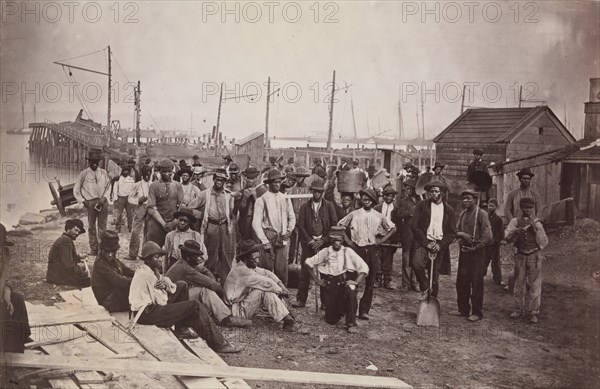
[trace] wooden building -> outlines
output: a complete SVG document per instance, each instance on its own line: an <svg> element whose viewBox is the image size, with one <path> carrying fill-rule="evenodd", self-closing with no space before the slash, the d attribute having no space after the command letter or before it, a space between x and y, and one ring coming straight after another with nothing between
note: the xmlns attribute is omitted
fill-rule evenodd
<svg viewBox="0 0 600 389"><path fill-rule="evenodd" d="M502 169L490 169L490 173L494 176L494 186L491 193L502 203L510 191L518 187L518 180L516 176L517 167L527 162L506 164L510 162L525 161L531 157L560 149L575 142L574 138L549 107L545 106L523 108L494 108L468 109L434 139L436 146L436 159L446 165L444 172L450 182L450 191L459 191L466 183L466 173L468 165L473 159L473 150L478 148L484 151L483 160L488 166L503 165ZM561 178L561 164L547 164L533 169L535 176L532 184L547 202L557 201L560 195L557 189Z"/></svg>
<svg viewBox="0 0 600 389"><path fill-rule="evenodd" d="M234 154L245 154L249 156L250 161L256 164L262 164L264 157L264 133L260 132L256 132L248 136L235 142Z"/></svg>

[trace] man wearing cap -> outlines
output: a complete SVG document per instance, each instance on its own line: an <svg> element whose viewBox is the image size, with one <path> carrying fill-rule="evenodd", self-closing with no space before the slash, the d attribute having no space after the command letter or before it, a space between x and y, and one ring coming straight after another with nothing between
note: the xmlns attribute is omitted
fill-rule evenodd
<svg viewBox="0 0 600 389"><path fill-rule="evenodd" d="M429 253L435 254L433 274L428 275L433 278L432 296L437 297L439 289L438 279L443 253L448 246L453 242L456 235L456 221L454 209L442 200L442 191L447 190L447 186L441 182L432 180L423 188L429 193L429 198L418 203L415 208L411 227L415 240L416 247L413 259L413 270L419 283L423 300L427 295L429 280L426 273L430 271L430 263Z"/></svg>
<svg viewBox="0 0 600 389"><path fill-rule="evenodd" d="M191 183L198 188L201 192L207 189L206 185L202 182L202 178L203 178L205 173L205 169L202 167L197 165L193 167L192 171L193 173Z"/></svg>
<svg viewBox="0 0 600 389"><path fill-rule="evenodd" d="M541 221L535 217L535 199L526 197L519 200L521 215L511 219L505 231L505 240L510 242L514 241L516 252L514 259L515 282L513 294L516 306L510 317L516 319L528 313L530 323L534 324L538 322L538 317L541 301L542 277L541 273L543 257L541 251L548 245L548 239Z"/></svg>
<svg viewBox="0 0 600 389"><path fill-rule="evenodd" d="M309 195L311 191L305 180L310 174L309 170L303 166L299 166L295 171L286 176L286 180L290 182L291 186L286 193L291 200L296 218L298 218L301 206L306 202L306 198L294 198L298 195ZM297 257L299 243L297 229L293 230L290 239L290 248L288 254L288 262L294 262Z"/></svg>
<svg viewBox="0 0 600 389"><path fill-rule="evenodd" d="M310 188L312 192L312 199L305 202L300 208L298 214L297 230L302 249L301 262L301 270L299 280L298 291L296 297L296 302L291 304L294 307L305 307L310 285L310 274L304 264L307 258L315 255L328 244L328 236L330 228L336 225L338 221L334 205L329 201L324 199L323 195L325 188L325 181L321 179L312 182Z"/></svg>
<svg viewBox="0 0 600 389"><path fill-rule="evenodd" d="M253 235L252 224L254 206L257 196L256 191L256 187L259 183L258 179L260 172L257 167L253 165L249 165L242 173L244 180L244 187L241 192L241 196L235 200L235 207L238 211L238 224L241 240L245 240L252 239Z"/></svg>
<svg viewBox="0 0 600 389"><path fill-rule="evenodd" d="M201 246L203 252L206 253L207 251L200 233L190 228L196 223L196 218L191 209L186 208L182 208L173 215L177 222L174 230L169 232L166 236L163 248L167 253L165 267L165 271L169 269L176 261L182 258L180 249L179 248L185 241L192 240L198 242Z"/></svg>
<svg viewBox="0 0 600 389"><path fill-rule="evenodd" d="M94 264L91 282L92 290L98 303L110 312L123 312L129 310L129 303L128 299L130 286L134 271L119 261L116 257L116 253L120 247L118 233L114 231L105 231L101 238L99 255Z"/></svg>
<svg viewBox="0 0 600 389"><path fill-rule="evenodd" d="M268 191L256 200L255 205L252 224L254 232L259 242L263 244L264 249L270 252L270 256L265 256L260 266L268 270L274 270L275 275L283 282L283 285L287 285L288 273L288 253L290 236L296 225L296 219L291 201L283 194L279 192L282 181L284 177L278 169L271 169L267 174L266 180L263 181L268 187Z"/></svg>
<svg viewBox="0 0 600 389"><path fill-rule="evenodd" d="M111 198L114 208L114 220L115 228L118 233L121 232L121 227L124 223L123 218L125 212L126 214L127 224L129 233L132 230L133 208L127 199L132 192L135 184L135 179L131 175L131 171L128 165L122 167L120 176L115 183L111 192Z"/></svg>
<svg viewBox="0 0 600 389"><path fill-rule="evenodd" d="M385 245L381 245L381 264L380 271L376 276L375 287L383 286L386 289L394 290L397 288L391 284L392 276L393 258L400 240L399 227L401 220L398 207L395 198L398 193L390 184L383 189L383 203L375 205L374 210L379 212L390 222L396 227L396 231Z"/></svg>
<svg viewBox="0 0 600 389"><path fill-rule="evenodd" d="M6 241L7 232L4 225L0 223L0 337L0 355L4 355L5 352L24 353L24 345L30 340L31 330L29 324L28 315L24 298L22 294L15 291L7 279L10 262L10 254L9 247L14 246L14 242Z"/></svg>
<svg viewBox="0 0 600 389"><path fill-rule="evenodd" d="M150 241L143 244L141 252L141 259L143 263L135 272L131 283L129 296L130 310L136 313L142 310L137 323L147 325L154 325L166 328L175 325L175 334L180 338L193 338L199 336L206 341L209 347L218 353L233 353L241 351L226 340L219 329L215 324L205 307L197 300L189 300L188 285L183 281L174 282L160 273L163 261L161 257L166 254L155 242ZM195 332L190 331L190 327Z"/></svg>
<svg viewBox="0 0 600 389"><path fill-rule="evenodd" d="M142 178L140 170L136 168L136 164L135 159L131 158L130 158L127 163L128 166L130 170L131 174L135 181L135 182L139 182Z"/></svg>
<svg viewBox="0 0 600 389"><path fill-rule="evenodd" d="M296 321L290 313L282 299L289 296L290 292L279 278L272 272L258 266L260 261L261 244L257 244L252 240L244 240L239 243L237 249L237 261L228 276L224 286L225 301L231 306L232 315L239 318L250 319L263 307L267 310L274 321L278 323L283 321L283 327L285 331L308 333Z"/></svg>
<svg viewBox="0 0 600 389"><path fill-rule="evenodd" d="M185 159L181 159L180 161L179 159L179 163L178 167L176 164L175 174L174 172L173 180L179 182L181 182L181 176L182 172L184 169L189 167ZM176 162L176 161L177 160L173 161Z"/></svg>
<svg viewBox="0 0 600 389"><path fill-rule="evenodd" d="M184 166L180 171L180 181L182 186L183 192L183 200L179 207L187 207L190 203L201 195L201 190L196 186L191 183L191 180L193 173L192 169L188 166Z"/></svg>
<svg viewBox="0 0 600 389"><path fill-rule="evenodd" d="M55 241L50 249L48 256L48 265L46 278L46 282L58 285L69 285L81 288L90 286L90 276L83 261L86 258L77 254L74 242L79 235L85 233L83 222L79 219L68 219L65 224L65 232Z"/></svg>
<svg viewBox="0 0 600 389"><path fill-rule="evenodd" d="M520 201L523 198L530 198L534 200L534 216L538 213L541 208L539 202L541 198L538 193L531 188L531 181L535 174L528 168L522 168L517 174L520 183L520 187L510 192L507 197L504 212L504 216L509 220L522 216Z"/></svg>
<svg viewBox="0 0 600 389"><path fill-rule="evenodd" d="M192 167L201 167L202 165L202 163L200 161L200 157L197 155L193 155L192 160Z"/></svg>
<svg viewBox="0 0 600 389"><path fill-rule="evenodd" d="M160 246L164 245L166 234L171 231L177 222L173 216L183 201L184 194L182 184L173 180L173 162L166 158L159 161L158 168L161 176L160 180L152 183L149 188L148 203L148 209L149 217L146 223L146 232L145 241L151 241L156 243Z"/></svg>
<svg viewBox="0 0 600 389"><path fill-rule="evenodd" d="M380 213L373 210L373 206L378 203L378 197L375 191L371 188L360 190L361 199L363 207L352 212L337 223L345 228L350 228L351 247L360 255L369 267L369 273L366 279L365 289L359 305L359 318L363 320L369 320L369 312L372 304L375 280L376 276L379 271L381 258L380 249L381 244L387 242L396 231L395 226L392 222L388 220Z"/></svg>
<svg viewBox="0 0 600 389"><path fill-rule="evenodd" d="M432 180L436 180L441 182L445 184L447 184L446 178L442 175L442 172L445 167L445 165L438 161L436 161L433 168L433 175Z"/></svg>
<svg viewBox="0 0 600 389"><path fill-rule="evenodd" d="M242 188L242 184L240 174L240 168L238 164L234 162L229 165L229 166L227 170L228 180L229 181L231 181L231 192L234 193L240 192Z"/></svg>
<svg viewBox="0 0 600 389"><path fill-rule="evenodd" d="M464 190L461 194L464 209L459 216L456 231L456 237L460 239L459 244L460 250L456 283L458 312L460 316L467 317L469 321L477 321L482 319L483 315L482 309L483 305L485 260L485 248L492 240L492 233L487 212L477 207L478 192L471 190Z"/></svg>
<svg viewBox="0 0 600 389"><path fill-rule="evenodd" d="M88 158L89 167L82 171L75 182L73 189L73 194L79 203L82 203L87 210L88 216L88 231L90 250L91 255L98 255L98 238L107 229L108 209L108 189L111 184L111 180L106 170L99 167L99 163L102 158L100 151L91 149L88 154Z"/></svg>
<svg viewBox="0 0 600 389"><path fill-rule="evenodd" d="M234 213L234 198L224 188L227 177L225 169L217 169L213 175L213 187L205 191L189 206L198 212L200 223L200 227L199 231L206 245L207 259L206 266L219 280L223 284L231 268L235 253L235 248L232 244L233 223L235 222Z"/></svg>
<svg viewBox="0 0 600 389"><path fill-rule="evenodd" d="M482 161L482 157L484 153L485 152L481 149L474 149L473 152L474 158L472 162L468 165L467 172L467 180L469 180L469 178L474 171L482 171L487 173L488 169L487 164Z"/></svg>
<svg viewBox="0 0 600 389"><path fill-rule="evenodd" d="M131 234L129 248L129 254L126 259L136 261L140 246L140 234L143 234L147 212L147 206L149 191L150 181L152 173L152 168L148 165L141 165L140 172L142 179L134 184L131 193L128 198L128 201L133 208L134 206Z"/></svg>
<svg viewBox="0 0 600 389"><path fill-rule="evenodd" d="M416 248L414 236L412 230L412 221L416 206L421 200L421 196L417 195L415 191L416 183L414 179L410 178L403 181L405 196L399 200L398 209L399 224L397 226L402 248L402 289L404 292L413 291L418 291L418 286L412 266L412 259Z"/></svg>
<svg viewBox="0 0 600 389"><path fill-rule="evenodd" d="M330 324L336 324L340 318L345 317L346 330L350 333L354 333L356 325L357 295L357 286L362 282L369 272L369 268L364 260L351 248L342 246L344 240L345 228L338 226L333 226L329 231L329 239L331 246L323 248L306 260L305 267L312 278L322 289L322 297L325 308L325 321Z"/></svg>
<svg viewBox="0 0 600 389"><path fill-rule="evenodd" d="M175 282L180 281L185 281L189 287L189 299L196 299L205 305L208 310L220 325L231 327L247 327L253 323L249 320L233 317L230 309L221 299L223 292L221 285L210 271L204 267L204 245L197 241L193 240L187 240L178 246L181 256L169 269L165 275Z"/></svg>
<svg viewBox="0 0 600 389"><path fill-rule="evenodd" d="M233 160L233 159L230 155L227 155L222 157L222 159L225 161L223 166L221 167L227 171L229 167Z"/></svg>

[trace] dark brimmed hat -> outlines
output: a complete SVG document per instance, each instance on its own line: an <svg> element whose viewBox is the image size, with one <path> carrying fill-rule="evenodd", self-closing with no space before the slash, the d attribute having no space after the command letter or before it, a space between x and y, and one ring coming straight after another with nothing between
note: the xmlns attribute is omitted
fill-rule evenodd
<svg viewBox="0 0 600 389"><path fill-rule="evenodd" d="M251 239L247 239L247 240L240 241L237 245L236 250L237 255L236 253L237 258L240 258L244 256L255 252L259 252L260 250L262 245L257 243Z"/></svg>
<svg viewBox="0 0 600 389"><path fill-rule="evenodd" d="M374 203L378 203L378 197L375 191L371 188L367 188L362 190L358 193L362 196L361 197L364 195L370 198Z"/></svg>
<svg viewBox="0 0 600 389"><path fill-rule="evenodd" d="M101 238L100 245L100 249L104 251L116 251L120 248L119 241L119 234L115 231L107 230L102 233Z"/></svg>
<svg viewBox="0 0 600 389"><path fill-rule="evenodd" d="M526 198L521 198L519 202L519 205L521 208L526 207L535 207L535 201L533 198L525 197Z"/></svg>
<svg viewBox="0 0 600 389"><path fill-rule="evenodd" d="M522 168L517 174L517 175L520 179L523 175L529 175L531 179L532 177L533 179L534 173L529 169L531 168Z"/></svg>
<svg viewBox="0 0 600 389"><path fill-rule="evenodd" d="M88 160L96 161L100 161L102 159L102 155L101 150L95 149L90 149L86 158Z"/></svg>
<svg viewBox="0 0 600 389"><path fill-rule="evenodd" d="M186 165L180 169L179 174L180 176L184 174L185 173L189 174L191 176L193 175L193 171L191 167L188 165Z"/></svg>
<svg viewBox="0 0 600 389"><path fill-rule="evenodd" d="M322 178L325 178L327 175L326 170L323 166L319 165L320 166L315 167L314 171L315 172L313 173Z"/></svg>
<svg viewBox="0 0 600 389"><path fill-rule="evenodd" d="M432 180L424 186L424 190L427 191L428 191L433 187L439 187L441 191L447 190L447 185L444 183L438 180Z"/></svg>
<svg viewBox="0 0 600 389"><path fill-rule="evenodd" d="M85 233L86 231L84 227L83 221L80 219L74 218L76 219L68 219L65 223L65 227L67 227L67 224L71 224L79 228L81 234Z"/></svg>
<svg viewBox="0 0 600 389"><path fill-rule="evenodd" d="M469 189L466 189L461 192L461 197L464 197L465 195L469 195L473 197L474 198L479 198L480 194L477 192L473 190Z"/></svg>
<svg viewBox="0 0 600 389"><path fill-rule="evenodd" d="M409 186L415 188L416 186L416 180L413 178L412 178L405 180L403 183L404 186L407 187Z"/></svg>
<svg viewBox="0 0 600 389"><path fill-rule="evenodd" d="M181 159L180 161L179 159L179 166L187 166L187 163L185 159Z"/></svg>
<svg viewBox="0 0 600 389"><path fill-rule="evenodd" d="M148 241L143 244L141 251L140 258L142 259L146 259L156 254L163 255L167 254L167 252L161 249L159 245L156 243L152 241Z"/></svg>
<svg viewBox="0 0 600 389"><path fill-rule="evenodd" d="M480 156L484 154L484 153L483 149L477 148L479 149L474 149L473 151L473 155L480 155Z"/></svg>
<svg viewBox="0 0 600 389"><path fill-rule="evenodd" d="M285 177L279 169L273 168L267 172L266 177L263 181L263 183L269 183L276 180L281 179L282 181Z"/></svg>
<svg viewBox="0 0 600 389"><path fill-rule="evenodd" d="M195 255L202 255L205 253L201 250L201 246L200 243L194 240L187 240L182 244L177 247L182 251L182 254L184 252Z"/></svg>
<svg viewBox="0 0 600 389"><path fill-rule="evenodd" d="M383 190L383 195L394 195L398 194L397 190L390 185L387 185Z"/></svg>
<svg viewBox="0 0 600 389"><path fill-rule="evenodd" d="M229 172L232 173L239 173L240 169L238 164L234 162L229 165Z"/></svg>
<svg viewBox="0 0 600 389"><path fill-rule="evenodd" d="M341 226L332 226L329 231L328 236L331 241L335 240L339 240L343 241L344 240L345 232L345 228Z"/></svg>
<svg viewBox="0 0 600 389"><path fill-rule="evenodd" d="M314 190L323 191L325 190L325 180L324 180L320 178L315 178L311 183L309 187L310 190Z"/></svg>
<svg viewBox="0 0 600 389"><path fill-rule="evenodd" d="M433 168L434 169L438 168L438 167L443 169L445 166L445 164L440 163L442 162L436 161Z"/></svg>
<svg viewBox="0 0 600 389"><path fill-rule="evenodd" d="M308 177L310 176L310 172L309 169L303 166L300 166L295 169L295 173L294 171L296 177Z"/></svg>
<svg viewBox="0 0 600 389"><path fill-rule="evenodd" d="M233 157L232 159L231 155L225 155L227 156L223 156L222 158L227 161L233 161Z"/></svg>
<svg viewBox="0 0 600 389"><path fill-rule="evenodd" d="M219 168L215 170L213 174L213 180L219 178L225 180L229 179L228 178L228 176L226 170L221 168Z"/></svg>
<svg viewBox="0 0 600 389"><path fill-rule="evenodd" d="M143 175L147 174L152 172L152 168L148 165L145 165L145 164L140 167L140 174Z"/></svg>
<svg viewBox="0 0 600 389"><path fill-rule="evenodd" d="M174 166L174 164L172 160L167 158L164 158L160 160L157 167L160 169L170 169L172 170Z"/></svg>
<svg viewBox="0 0 600 389"><path fill-rule="evenodd" d="M173 215L173 217L177 219L177 218L181 216L185 216L189 218L190 219L190 223L194 223L196 221L196 217L194 215L192 210L187 208L181 208L180 210L176 211Z"/></svg>
<svg viewBox="0 0 600 389"><path fill-rule="evenodd" d="M256 166L252 165L249 165L241 174L250 179L253 179L259 176L260 175L260 171L259 170Z"/></svg>

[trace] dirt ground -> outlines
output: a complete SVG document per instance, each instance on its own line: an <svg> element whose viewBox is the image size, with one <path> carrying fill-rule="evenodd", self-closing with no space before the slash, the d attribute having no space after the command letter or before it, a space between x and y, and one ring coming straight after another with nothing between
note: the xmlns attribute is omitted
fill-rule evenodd
<svg viewBox="0 0 600 389"><path fill-rule="evenodd" d="M359 321L358 334L347 334L341 324L334 326L326 324L323 319L323 312L315 313L314 295L311 291L307 308L291 310L309 329L310 335L284 333L279 326L266 317L257 317L253 328L244 330L224 329L225 336L245 348L241 354L221 356L229 365L238 366L389 376L396 377L418 388L596 388L600 386L600 288L599 223L583 218L573 227L565 227L549 233L550 244L544 251L542 306L538 325L512 320L508 317L513 308L513 298L503 288L492 283L490 271L485 279L484 320L472 324L464 318L450 315L457 310L455 286L457 251L452 249L452 276L440 276L441 327L437 328L416 327L417 293L376 289L370 322ZM63 222L57 220L31 232L10 232L9 237L17 244L12 248L11 279L16 289L24 293L28 301L50 305L61 300L57 293L67 289L44 283L49 246L61 233ZM279 388L323 388L318 386L262 382L249 382L252 387L264 389ZM502 249L502 268L505 281L512 270L511 248L505 245ZM75 243L80 253L88 252L87 236L81 236ZM122 234L119 258L126 257L128 234ZM395 280L399 280L399 251L395 258ZM378 368L377 372L366 370L371 363Z"/></svg>

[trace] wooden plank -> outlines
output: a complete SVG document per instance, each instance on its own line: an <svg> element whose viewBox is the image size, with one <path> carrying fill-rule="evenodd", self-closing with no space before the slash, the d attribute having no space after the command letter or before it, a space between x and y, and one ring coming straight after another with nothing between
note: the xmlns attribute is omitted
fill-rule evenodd
<svg viewBox="0 0 600 389"><path fill-rule="evenodd" d="M20 367L91 369L97 369L115 371L125 371L142 372L151 371L177 375L201 377L213 376L293 383L370 387L375 388L388 388L409 389L413 387L397 378L389 377L368 376L285 370L217 366L170 362L165 362L114 360L109 359L101 360L90 358L67 357L59 359L48 356L27 356L15 353L5 353L6 362L9 366Z"/></svg>
<svg viewBox="0 0 600 389"><path fill-rule="evenodd" d="M48 378L47 380L53 388L72 389L80 389L78 385L75 382L73 378L69 377L60 377L56 378ZM38 350L30 350L26 349L24 355L27 356L33 356L42 355L42 351Z"/></svg>

